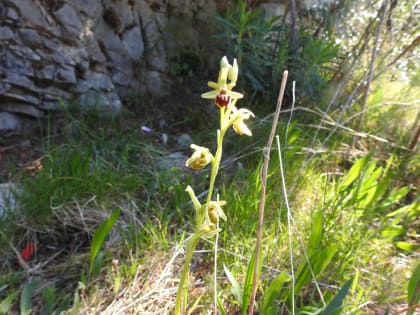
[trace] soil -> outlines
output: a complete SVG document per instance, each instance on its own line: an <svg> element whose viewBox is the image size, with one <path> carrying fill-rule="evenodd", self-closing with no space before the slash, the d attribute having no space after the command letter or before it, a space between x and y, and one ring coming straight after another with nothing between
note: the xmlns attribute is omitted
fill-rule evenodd
<svg viewBox="0 0 420 315"><path fill-rule="evenodd" d="M25 170L32 172L39 167L41 154L41 135L0 135L0 183L5 182L14 181L14 177L20 170Z"/></svg>

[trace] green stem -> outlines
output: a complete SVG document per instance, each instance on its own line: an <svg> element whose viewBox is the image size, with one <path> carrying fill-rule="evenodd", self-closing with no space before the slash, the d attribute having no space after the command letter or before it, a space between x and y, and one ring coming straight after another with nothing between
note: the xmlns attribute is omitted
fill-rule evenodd
<svg viewBox="0 0 420 315"><path fill-rule="evenodd" d="M195 233L187 243L186 248L186 254L184 263L183 268L181 273L179 285L177 293L175 311L175 315L185 315L185 306L187 300L188 286L188 282L190 267L190 263L192 259L194 252L195 248L197 245L200 238L200 232L196 229Z"/></svg>
<svg viewBox="0 0 420 315"><path fill-rule="evenodd" d="M218 133L217 145L217 149L214 158L212 165L212 170L210 179L209 188L207 196L206 205L205 209L208 209L207 208L209 204L212 199L212 197L214 189L214 185L216 177L217 176L221 160L223 143L223 139L225 132L219 130Z"/></svg>
<svg viewBox="0 0 420 315"><path fill-rule="evenodd" d="M226 130L225 128L217 131L217 149L212 164L212 169L206 203L205 205L197 216L196 224L194 234L188 242L187 241L185 258L183 268L181 273L179 285L177 293L175 311L175 315L185 315L185 310L187 302L188 286L188 280L190 269L190 264L196 247L201 236L201 230L203 222L206 216L206 212L209 204L212 199L214 189L214 185L221 161L222 153L223 140ZM221 110L220 115L221 127L225 118L225 111Z"/></svg>

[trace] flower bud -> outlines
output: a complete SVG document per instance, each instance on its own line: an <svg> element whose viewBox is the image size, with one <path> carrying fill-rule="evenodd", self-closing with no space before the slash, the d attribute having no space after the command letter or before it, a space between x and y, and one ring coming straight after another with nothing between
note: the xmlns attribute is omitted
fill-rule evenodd
<svg viewBox="0 0 420 315"><path fill-rule="evenodd" d="M231 81L230 84L233 85L232 87L235 85L238 77L238 66L236 58L235 57L232 67L230 67L228 74L228 79Z"/></svg>

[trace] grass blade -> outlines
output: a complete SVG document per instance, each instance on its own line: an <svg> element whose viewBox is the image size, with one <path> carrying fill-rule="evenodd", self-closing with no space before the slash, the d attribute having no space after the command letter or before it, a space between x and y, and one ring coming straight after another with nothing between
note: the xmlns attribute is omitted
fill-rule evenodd
<svg viewBox="0 0 420 315"><path fill-rule="evenodd" d="M92 239L91 246L90 255L90 259L89 274L91 274L93 270L95 260L99 252L106 237L113 227L115 223L120 215L121 211L120 209L116 209L111 215L111 216L102 223L99 226L95 232Z"/></svg>
<svg viewBox="0 0 420 315"><path fill-rule="evenodd" d="M289 282L291 279L289 275L285 272L283 272L273 280L268 288L264 294L262 307L261 310L261 314L271 315L275 315L276 313L276 303L275 305L276 300L280 297L282 288L283 288L285 282Z"/></svg>
<svg viewBox="0 0 420 315"><path fill-rule="evenodd" d="M228 279L232 285L233 286L232 291L232 292L235 296L239 304L240 303L241 303L243 295L243 292L239 284L233 275L225 265L224 266L224 270L226 275Z"/></svg>
<svg viewBox="0 0 420 315"><path fill-rule="evenodd" d="M8 313L10 306L16 298L18 294L18 292L13 292L15 293L12 293L3 300L0 304L0 314L8 314Z"/></svg>
<svg viewBox="0 0 420 315"><path fill-rule="evenodd" d="M407 289L408 297L408 302L409 306L413 306L414 305L420 301L420 264L417 264L417 265L413 271L412 275L408 283ZM413 314L415 310L411 310L406 314Z"/></svg>
<svg viewBox="0 0 420 315"><path fill-rule="evenodd" d="M32 294L35 289L39 285L40 281L37 277L31 281L23 290L21 296L20 303L20 307L21 315L29 315L32 307Z"/></svg>
<svg viewBox="0 0 420 315"><path fill-rule="evenodd" d="M242 301L242 315L246 315L247 313L247 309L249 305L251 298L253 284L255 265L255 253L254 253L248 265L247 272L244 284L243 294ZM260 251L258 257L257 280L259 277L259 275L261 271L262 263L262 250L260 246Z"/></svg>
<svg viewBox="0 0 420 315"><path fill-rule="evenodd" d="M326 307L322 313L322 315L331 315L340 310L343 306L343 301L344 299L347 295L352 284L353 280L353 278L349 280L348 280L339 291L337 294L330 302Z"/></svg>

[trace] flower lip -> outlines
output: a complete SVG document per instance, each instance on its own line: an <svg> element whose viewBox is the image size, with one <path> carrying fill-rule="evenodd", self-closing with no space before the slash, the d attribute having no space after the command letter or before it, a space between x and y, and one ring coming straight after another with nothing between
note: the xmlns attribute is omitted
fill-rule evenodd
<svg viewBox="0 0 420 315"><path fill-rule="evenodd" d="M225 93L220 93L220 94L216 96L215 101L215 105L220 108L223 107L225 107L229 105L231 98L231 96L227 94L226 95L226 91Z"/></svg>
<svg viewBox="0 0 420 315"><path fill-rule="evenodd" d="M203 147L193 144L191 144L191 148L195 150L191 156L186 162L186 166L191 168L195 170L199 170L204 168L206 166L213 161L213 156L210 152L208 148Z"/></svg>

